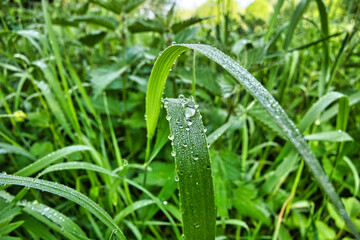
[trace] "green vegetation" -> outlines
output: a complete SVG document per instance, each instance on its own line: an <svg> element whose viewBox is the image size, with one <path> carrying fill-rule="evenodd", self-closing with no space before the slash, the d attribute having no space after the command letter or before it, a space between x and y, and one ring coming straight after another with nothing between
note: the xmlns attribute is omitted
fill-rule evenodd
<svg viewBox="0 0 360 240"><path fill-rule="evenodd" d="M0 239L260 239L360 239L360 175L360 116L359 112L360 90L360 9L357 0L337 1L256 1L245 10L237 8L235 1L209 1L194 12L179 9L170 1L153 0L51 1L6 0L0 3L0 167Z"/></svg>

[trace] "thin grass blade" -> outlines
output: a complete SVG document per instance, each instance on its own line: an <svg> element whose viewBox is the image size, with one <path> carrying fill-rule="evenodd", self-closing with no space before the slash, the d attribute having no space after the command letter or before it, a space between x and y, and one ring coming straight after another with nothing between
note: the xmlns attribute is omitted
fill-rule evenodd
<svg viewBox="0 0 360 240"><path fill-rule="evenodd" d="M107 212L106 212L96 203L81 193L71 188L64 185L44 180L27 177L23 177L1 173L0 176L0 184L5 185L15 185L27 187L36 189L58 195L76 203L83 207L89 211L93 214L107 226L116 231L115 235L121 239L126 239L126 238L121 230Z"/></svg>

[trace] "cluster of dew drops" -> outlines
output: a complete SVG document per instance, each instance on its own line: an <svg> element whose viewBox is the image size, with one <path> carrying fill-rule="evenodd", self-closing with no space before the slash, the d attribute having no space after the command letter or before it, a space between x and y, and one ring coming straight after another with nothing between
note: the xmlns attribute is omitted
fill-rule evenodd
<svg viewBox="0 0 360 240"><path fill-rule="evenodd" d="M193 123L192 117L193 118L194 117L199 106L196 102L194 106L189 105L189 100L194 101L193 95L188 98L190 99L185 98L183 94L180 94L179 97L181 100L181 104L184 109L185 119L186 124L185 129L186 131L190 131L190 127ZM163 104L163 106L166 110L168 107L168 100L163 98L161 100ZM171 142L172 146L173 145L174 135L172 132L168 137ZM170 122L171 118L173 117L168 114L167 113L166 119ZM170 154L174 157L176 156L176 152L173 150ZM181 124L180 120L178 118L175 123L180 124ZM198 159L197 155L194 155L194 160ZM206 133L208 129L204 128L204 133ZM185 144L184 142L183 147L187 147L187 146L186 142ZM185 126L181 125L179 127L179 128L183 128ZM200 120L202 117L200 114L199 116ZM210 146L211 145L206 146L209 148Z"/></svg>

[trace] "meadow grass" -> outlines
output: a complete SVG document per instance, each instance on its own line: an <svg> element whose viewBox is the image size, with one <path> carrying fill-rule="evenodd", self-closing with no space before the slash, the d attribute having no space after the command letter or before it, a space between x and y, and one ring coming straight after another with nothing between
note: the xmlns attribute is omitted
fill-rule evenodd
<svg viewBox="0 0 360 240"><path fill-rule="evenodd" d="M196 16L182 20L176 7L157 0L154 18L146 18L148 1L54 1L41 3L22 1L0 3L0 167L0 238L11 239L287 239L359 239L359 154L359 41L359 7L350 0L349 4L317 0L277 1L269 20L259 19L249 11L240 20L232 15L231 1L216 1L215 6L216 18Z"/></svg>

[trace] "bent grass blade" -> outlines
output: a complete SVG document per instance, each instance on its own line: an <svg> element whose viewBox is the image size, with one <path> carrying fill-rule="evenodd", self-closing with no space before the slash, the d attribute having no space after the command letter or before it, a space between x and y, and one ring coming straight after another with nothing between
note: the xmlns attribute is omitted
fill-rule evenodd
<svg viewBox="0 0 360 240"><path fill-rule="evenodd" d="M27 177L23 177L2 173L0 175L0 184L5 185L15 185L27 187L37 189L51 193L65 198L78 204L88 210L104 223L107 226L115 230L116 230L115 235L121 239L127 239L123 233L108 213L102 209L99 205L81 193L71 188L64 185L44 180Z"/></svg>
<svg viewBox="0 0 360 240"><path fill-rule="evenodd" d="M148 137L147 148L147 156L150 152L150 144L155 132L159 116L161 103L161 99L167 77L170 71L171 66L179 55L187 49L192 49L202 54L217 63L230 73L234 77L236 81L244 87L267 111L284 133L287 138L302 157L317 183L326 194L345 221L346 224L357 239L360 239L360 235L346 211L340 198L332 184L331 184L320 163L311 150L309 146L291 119L287 115L280 105L268 91L244 68L224 53L212 46L200 44L174 44L163 51L156 61L152 70L148 84L146 102L147 128Z"/></svg>

